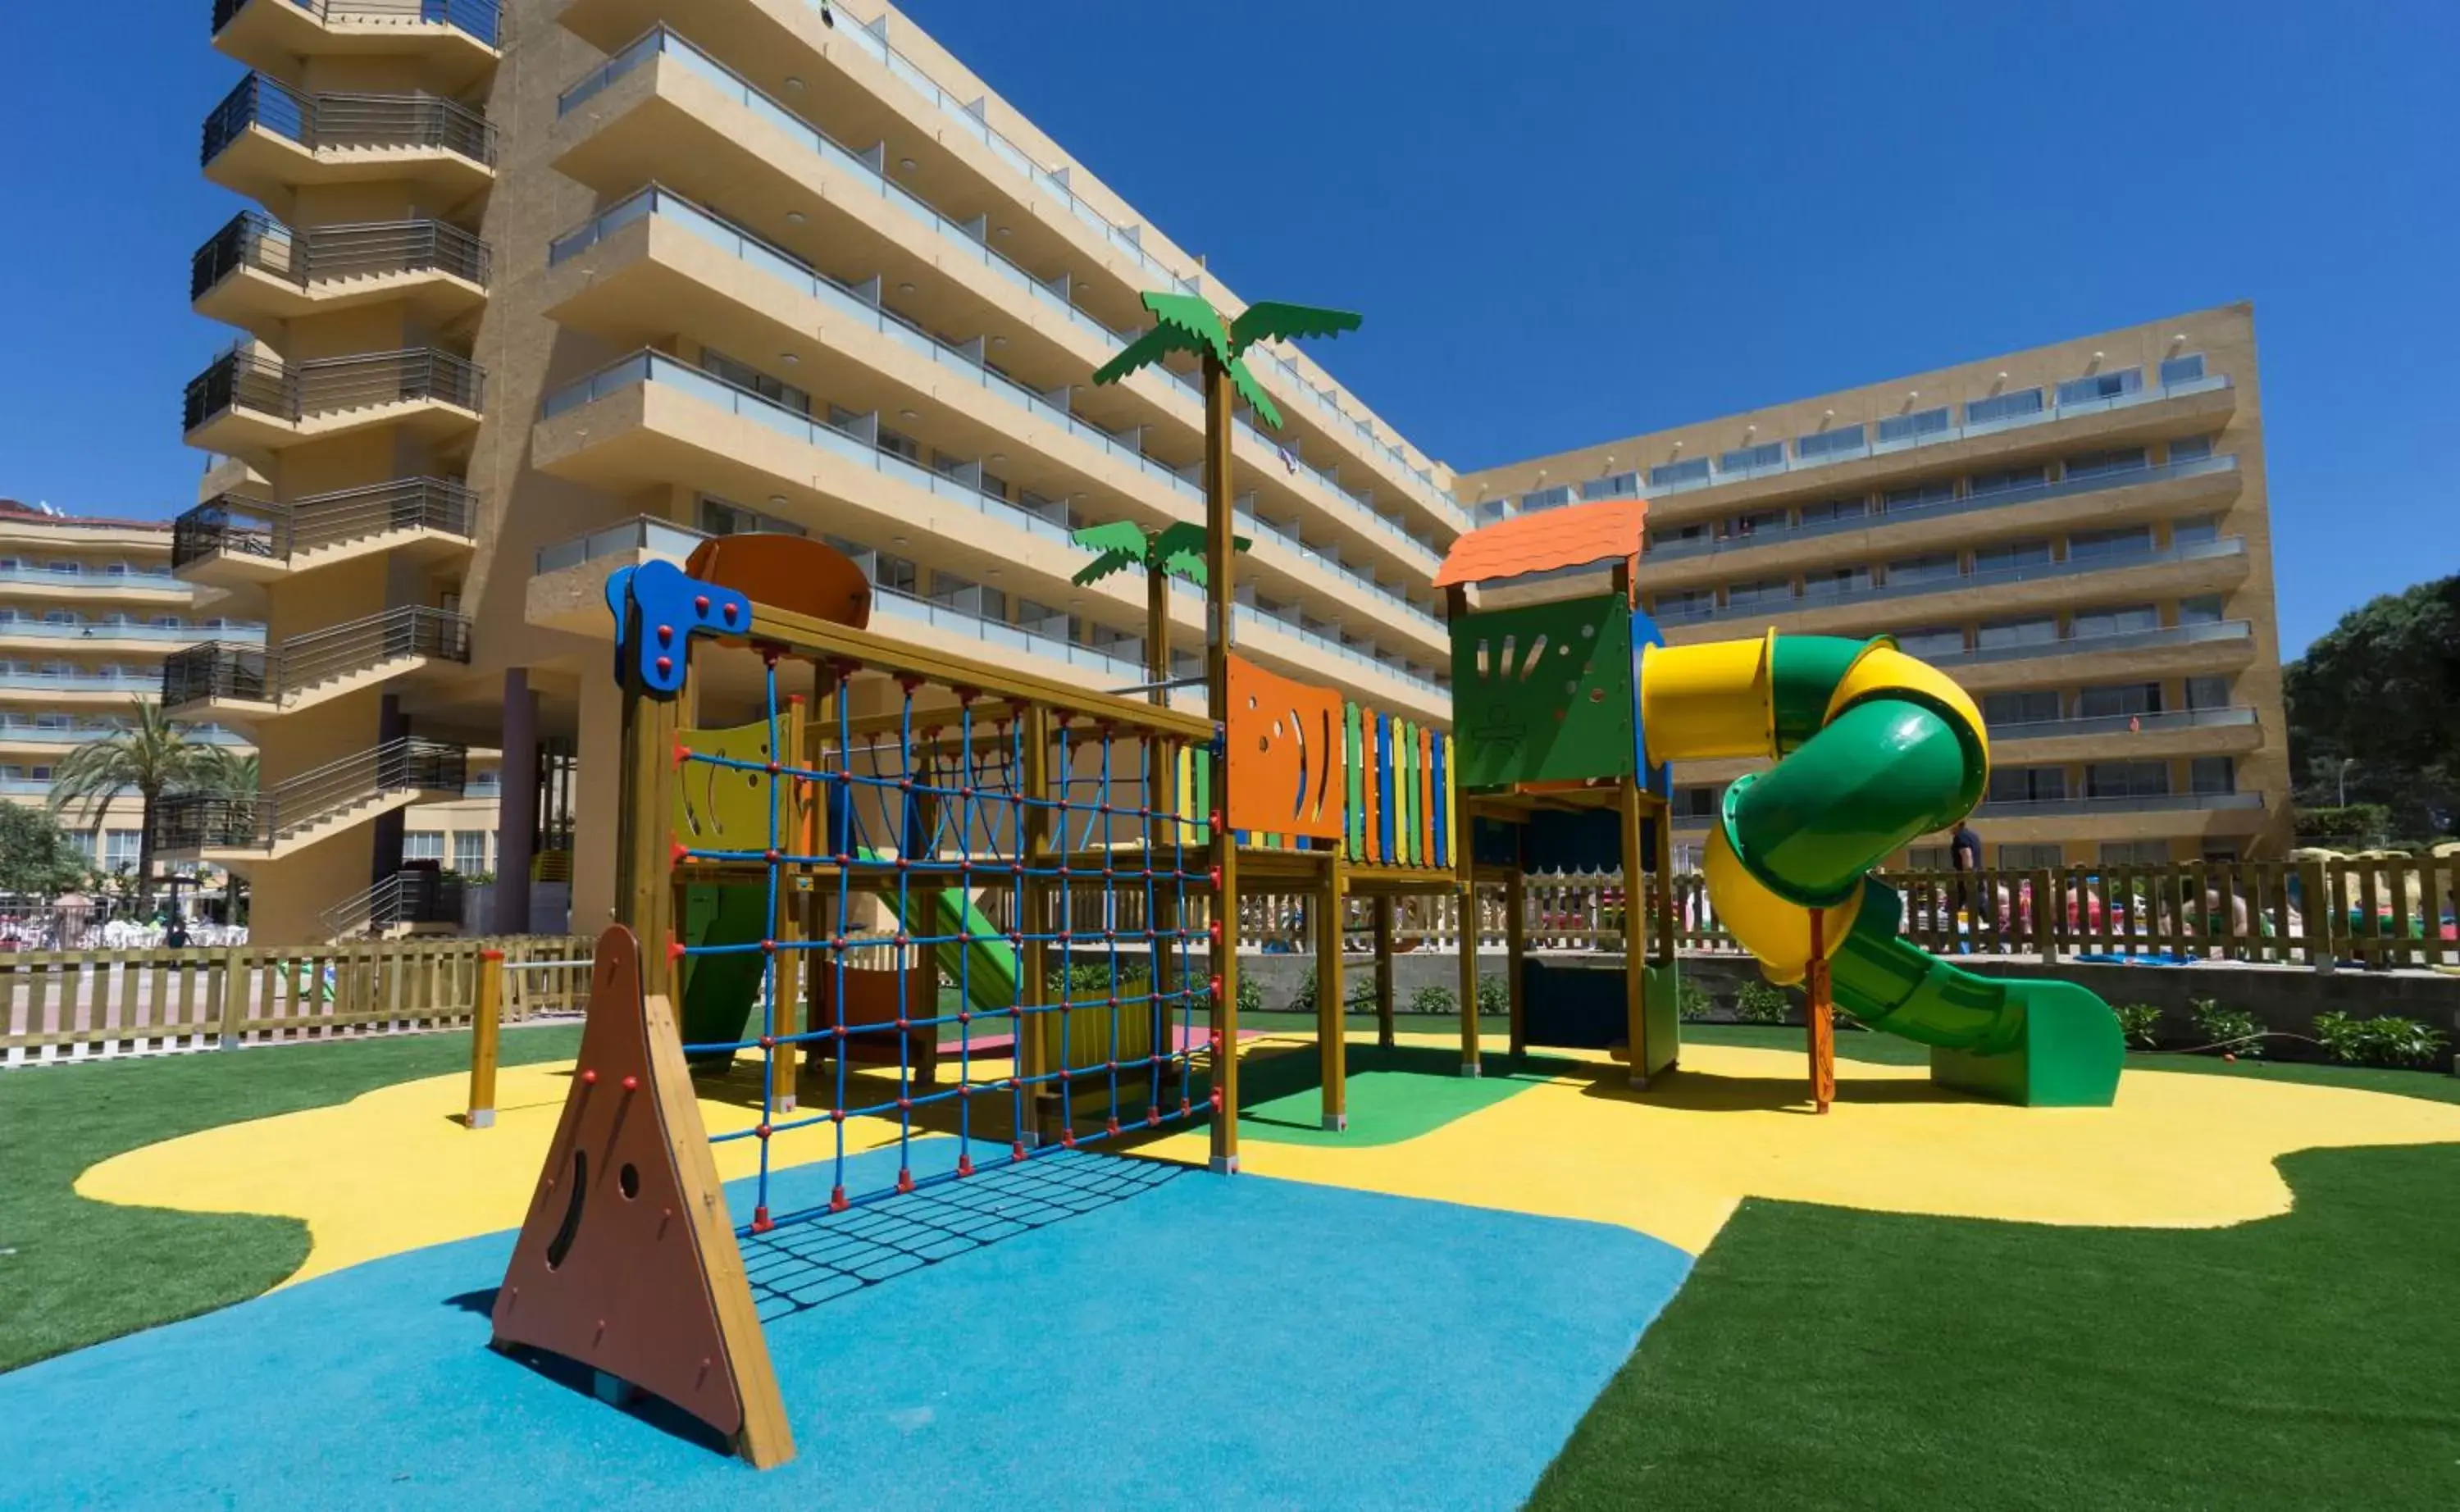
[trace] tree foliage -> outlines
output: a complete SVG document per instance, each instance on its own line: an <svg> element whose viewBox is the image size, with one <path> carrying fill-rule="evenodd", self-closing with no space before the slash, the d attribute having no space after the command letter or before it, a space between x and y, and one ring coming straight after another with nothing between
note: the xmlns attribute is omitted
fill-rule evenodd
<svg viewBox="0 0 2460 1512"><path fill-rule="evenodd" d="M51 897L84 886L89 869L86 860L50 812L15 803L0 803L0 892Z"/></svg>
<svg viewBox="0 0 2460 1512"><path fill-rule="evenodd" d="M98 823L110 801L125 793L136 792L144 808L135 888L140 906L151 900L155 817L160 799L172 793L201 792L240 795L255 789L255 758L236 758L221 747L189 740L182 726L165 715L159 703L139 698L132 701L132 715L119 731L74 748L53 770L50 800L53 815L74 814L87 823Z"/></svg>
<svg viewBox="0 0 2460 1512"><path fill-rule="evenodd" d="M2450 831L2460 814L2460 574L2377 598L2349 612L2283 671L2291 747L2301 800L2314 805L2338 804L2344 762L2349 803L2385 805L2390 812L2394 831L2419 838Z"/></svg>

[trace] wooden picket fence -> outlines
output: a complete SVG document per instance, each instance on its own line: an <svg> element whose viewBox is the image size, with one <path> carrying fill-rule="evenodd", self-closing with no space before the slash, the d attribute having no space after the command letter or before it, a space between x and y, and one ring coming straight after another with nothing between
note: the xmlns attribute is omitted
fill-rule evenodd
<svg viewBox="0 0 2460 1512"><path fill-rule="evenodd" d="M501 950L506 961L504 1020L511 1023L544 1014L577 1013L586 1007L592 942L576 937L524 936L497 939L414 939L311 947L251 946L200 948L0 953L0 1066L12 1067L104 1057L178 1053L288 1041L392 1033L456 1027L470 1022L476 1004L480 951Z"/></svg>

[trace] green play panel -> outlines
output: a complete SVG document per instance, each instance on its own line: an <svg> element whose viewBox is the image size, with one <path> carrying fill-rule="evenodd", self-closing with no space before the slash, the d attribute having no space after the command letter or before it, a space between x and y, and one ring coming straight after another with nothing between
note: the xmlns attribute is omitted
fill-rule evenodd
<svg viewBox="0 0 2460 1512"><path fill-rule="evenodd" d="M1460 1076L1460 1055L1456 1047L1400 1046L1389 1050L1352 1040L1347 1047L1348 1129L1341 1133L1323 1130L1319 1053L1312 1043L1264 1049L1250 1046L1241 1064L1243 1109L1240 1126L1242 1140L1356 1148L1403 1142L1431 1134L1454 1120L1495 1105L1545 1080L1595 1071L1594 1063L1551 1057L1487 1055L1480 1077Z"/></svg>

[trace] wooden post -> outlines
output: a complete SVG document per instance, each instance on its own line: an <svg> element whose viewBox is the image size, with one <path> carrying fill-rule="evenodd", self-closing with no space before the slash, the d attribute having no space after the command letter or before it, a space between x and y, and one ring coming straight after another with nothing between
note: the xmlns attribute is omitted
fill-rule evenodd
<svg viewBox="0 0 2460 1512"><path fill-rule="evenodd" d="M222 951L218 979L220 1020L219 1049L236 1049L243 1043L252 983L244 958L245 948L232 947ZM28 1021L30 1028L40 1029L42 1022L38 987L34 1012Z"/></svg>
<svg viewBox="0 0 2460 1512"><path fill-rule="evenodd" d="M2033 942L2045 966L2055 965L2058 959L2057 931L2063 921L2061 904L2054 883L2054 873L2046 869L2032 872L2030 883L2032 897L2030 923L2035 937Z"/></svg>
<svg viewBox="0 0 2460 1512"><path fill-rule="evenodd" d="M1325 879L1318 895L1316 941L1318 1029L1322 1079L1322 1128L1333 1131L1347 1130L1345 995L1342 926L1346 882L1344 862L1337 850L1327 854Z"/></svg>
<svg viewBox="0 0 2460 1512"><path fill-rule="evenodd" d="M2335 969L2333 902L2324 867L2321 862L2310 860L2300 863L2299 869L2304 904L2303 914L2305 944L2309 964L2317 972L2328 974Z"/></svg>
<svg viewBox="0 0 2460 1512"><path fill-rule="evenodd" d="M1214 981L1212 1075L1211 1169L1228 1175L1239 1169L1238 1128L1239 1097L1238 960L1239 910L1238 858L1235 837L1226 820L1234 768L1227 742L1219 737L1230 713L1229 670L1234 607L1235 529L1232 472L1233 397L1227 368L1219 358L1208 353L1203 360L1206 428L1204 469L1207 499L1207 710L1218 733L1213 771L1209 859L1216 887L1211 962Z"/></svg>
<svg viewBox="0 0 2460 1512"><path fill-rule="evenodd" d="M1814 907L1810 910L1810 958L1805 978L1811 1088L1817 1114L1827 1115L1834 1097L1834 1069L1833 1002L1824 935L1824 911Z"/></svg>
<svg viewBox="0 0 2460 1512"><path fill-rule="evenodd" d="M1508 1053L1516 1059L1526 1053L1523 963L1526 948L1526 879L1517 861L1506 874L1505 890L1506 926L1506 981L1508 1000Z"/></svg>
<svg viewBox="0 0 2460 1512"><path fill-rule="evenodd" d="M476 998L473 1019L470 1086L465 1128L487 1129L495 1125L500 1025L504 992L504 952L490 948L478 953Z"/></svg>
<svg viewBox="0 0 2460 1512"><path fill-rule="evenodd" d="M1456 892L1458 914L1456 928L1458 1004L1462 1059L1461 1075L1474 1077L1481 1075L1480 1041L1476 1007L1477 967L1477 901L1475 868L1471 847L1463 846L1458 851Z"/></svg>
<svg viewBox="0 0 2460 1512"><path fill-rule="evenodd" d="M1379 894L1372 899L1374 965L1377 1012L1377 1042L1380 1048L1389 1050L1395 1046L1393 939L1394 901L1389 895Z"/></svg>
<svg viewBox="0 0 2460 1512"><path fill-rule="evenodd" d="M669 959L668 946L677 939L671 852L676 735L687 719L686 701L691 697L689 637L684 641L687 674L684 688L671 697L650 692L642 682L638 650L647 631L637 606L627 604L620 677L623 704L616 899L617 922L630 929L639 943L644 995L679 997L678 974Z"/></svg>
<svg viewBox="0 0 2460 1512"><path fill-rule="evenodd" d="M1644 889L1643 789L1637 776L1623 778L1620 791L1621 856L1623 884L1623 941L1627 1022L1628 1082L1634 1089L1645 1090L1648 1085L1649 1054L1644 999L1648 961Z"/></svg>

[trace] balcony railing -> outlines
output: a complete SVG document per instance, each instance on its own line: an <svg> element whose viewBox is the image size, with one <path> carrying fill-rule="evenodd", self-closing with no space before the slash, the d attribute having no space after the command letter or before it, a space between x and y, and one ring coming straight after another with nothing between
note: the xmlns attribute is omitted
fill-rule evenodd
<svg viewBox="0 0 2460 1512"><path fill-rule="evenodd" d="M1204 274L1181 277L1142 245L1138 229L1118 225L1074 192L1064 170L1047 169L1018 144L995 129L968 103L942 88L928 73L888 43L884 35L861 26L838 27L836 34L846 37L935 106L949 124L983 142L996 158L1024 177L1036 196L1058 202L1100 236L1111 248L1143 270L1147 286L1201 295ZM1341 407L1339 394L1323 391L1287 359L1264 348L1255 348L1247 356L1279 394L1304 401L1324 426L1349 435L1364 451L1384 462L1413 497L1464 531L1472 526L1468 511L1433 477ZM816 0L803 0L813 10L826 9Z"/></svg>
<svg viewBox="0 0 2460 1512"><path fill-rule="evenodd" d="M978 263L1053 313L1099 338L1114 351L1142 333L1113 331L1036 275L986 246L973 225L951 219L886 176L880 164L849 149L677 34L656 27L564 91L558 100L560 116L579 107L618 80L662 55L726 95L938 235L948 252ZM1359 526L1389 538L1394 549L1416 560L1431 574L1442 554L1342 488L1332 477L1291 454L1286 476L1307 479L1312 489ZM1184 390L1191 405L1197 403L1195 378L1172 369L1155 369ZM1282 441L1260 428L1241 409L1239 423L1268 445L1286 452ZM1256 363L1297 371L1262 349L1250 349ZM1467 515L1454 503L1449 510L1466 529Z"/></svg>
<svg viewBox="0 0 2460 1512"><path fill-rule="evenodd" d="M1204 492L1181 470L1168 466L1071 414L1065 405L990 368L979 351L948 343L837 280L668 190L654 185L629 197L551 244L550 266L561 263L632 222L651 215L686 229L856 322L865 325L935 365L1052 425L1108 458L1135 469L1156 484L1200 507ZM1443 621L1368 575L1305 543L1295 532L1262 520L1249 510L1246 520L1316 566L1338 575L1347 588L1368 593L1400 613L1416 618L1429 631L1441 633Z"/></svg>
<svg viewBox="0 0 2460 1512"><path fill-rule="evenodd" d="M2152 712L2130 714L2074 717L2042 721L1988 722L1988 734L1993 741L2043 739L2091 735L2153 733L2185 729L2255 726L2259 720L2257 709L2234 706L2215 708Z"/></svg>
<svg viewBox="0 0 2460 1512"><path fill-rule="evenodd" d="M391 94L340 93L305 95L261 74L250 73L209 115L203 126L201 161L208 165L253 126L314 152L328 148L441 149L491 168L498 153L495 127L481 115L448 98L420 92Z"/></svg>
<svg viewBox="0 0 2460 1512"><path fill-rule="evenodd" d="M464 917L465 881L459 874L428 866L407 867L319 914L319 919L328 934L338 937L363 928L379 932L394 926L423 925L459 925Z"/></svg>
<svg viewBox="0 0 2460 1512"><path fill-rule="evenodd" d="M185 586L162 572L133 571L66 571L48 566L0 566L0 582L41 586L48 591L101 597L138 592L186 593Z"/></svg>
<svg viewBox="0 0 2460 1512"><path fill-rule="evenodd" d="M155 697L159 694L160 679L158 673L150 671L141 672L102 673L95 672L0 672L0 690L46 693L74 692L99 692Z"/></svg>
<svg viewBox="0 0 2460 1512"><path fill-rule="evenodd" d="M263 626L235 623L213 626L194 624L167 625L143 624L131 621L31 619L20 616L11 618L0 613L0 636L21 636L69 640L126 640L191 645L203 636L218 636L240 641L262 640Z"/></svg>
<svg viewBox="0 0 2460 1512"><path fill-rule="evenodd" d="M323 23L338 21L409 27L442 27L459 31L491 48L498 45L500 20L499 0L214 0L213 31L218 35L230 21L251 4L283 5L308 13Z"/></svg>
<svg viewBox="0 0 2460 1512"><path fill-rule="evenodd" d="M1940 667L1967 666L2047 656L2094 654L2232 641L2252 641L2252 622L2237 619L2088 636L2080 636L1952 651L1919 651L1920 659Z"/></svg>
<svg viewBox="0 0 2460 1512"><path fill-rule="evenodd" d="M340 542L398 531L423 529L467 538L473 535L477 495L461 483L435 478L415 478L306 497L282 505L237 494L223 494L180 515L174 522L172 558L174 569L219 554L286 563L299 552Z"/></svg>
<svg viewBox="0 0 2460 1512"><path fill-rule="evenodd" d="M2000 819L2084 817L2102 814L2249 810L2264 808L2264 796L2258 791L2210 794L2180 793L2082 797L2015 800L1985 800L1975 810L1976 818Z"/></svg>
<svg viewBox="0 0 2460 1512"><path fill-rule="evenodd" d="M249 350L227 352L189 384L183 398L183 430L193 431L220 414L244 410L292 424L318 415L393 403L435 400L476 413L484 411L485 371L464 358L432 349L408 350L311 360L291 367Z"/></svg>
<svg viewBox="0 0 2460 1512"><path fill-rule="evenodd" d="M405 606L286 640L268 650L216 641L194 646L164 658L159 693L166 709L210 699L278 704L286 697L326 681L410 656L464 662L470 658L470 621L463 615L424 606Z"/></svg>
<svg viewBox="0 0 2460 1512"><path fill-rule="evenodd" d="M460 792L467 778L467 751L460 745L403 736L286 779L268 791L246 797L191 794L168 796L158 802L153 820L155 845L165 850L214 848L267 850L308 827L395 792Z"/></svg>
<svg viewBox="0 0 2460 1512"><path fill-rule="evenodd" d="M1850 604L1977 587L1997 586L2089 573L2244 556L2245 542L2236 537L2136 552L2096 554L2014 567L1956 573L1836 590L1761 598L1745 603L1660 609L1651 612L1661 625L1686 625L1728 619L1794 613L1839 604Z"/></svg>
<svg viewBox="0 0 2460 1512"><path fill-rule="evenodd" d="M191 300L200 298L228 276L247 267L306 290L320 282L411 272L441 271L485 287L492 272L488 244L455 224L430 219L325 225L300 232L256 210L240 213L191 256Z"/></svg>
<svg viewBox="0 0 2460 1512"><path fill-rule="evenodd" d="M38 744L74 747L106 738L127 728L124 722L114 720L91 720L69 724L38 724L13 717L0 721L0 744ZM246 738L237 733L208 725L190 725L181 730L182 738L192 743L229 746L246 745Z"/></svg>
<svg viewBox="0 0 2460 1512"><path fill-rule="evenodd" d="M2238 458L2235 453L2157 465L2126 469L2034 485L1970 494L1951 500L1907 505L1785 526L1756 527L1750 532L1724 538L1697 537L1650 542L1644 559L1644 572L1648 562L1729 553L1856 530L1877 528L1910 522L1925 522L2117 488L2142 486L2171 479L2237 470Z"/></svg>

